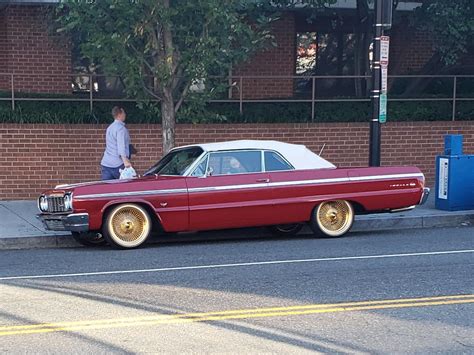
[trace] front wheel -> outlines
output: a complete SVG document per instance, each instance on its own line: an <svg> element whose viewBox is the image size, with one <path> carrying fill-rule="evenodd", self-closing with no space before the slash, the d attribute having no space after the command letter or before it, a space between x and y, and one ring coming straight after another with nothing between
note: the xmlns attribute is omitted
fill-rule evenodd
<svg viewBox="0 0 474 355"><path fill-rule="evenodd" d="M349 231L352 226L354 219L354 210L350 202L343 200L336 200L330 201L323 202L314 209L311 218L310 225L314 233L317 235L325 237L340 237Z"/></svg>
<svg viewBox="0 0 474 355"><path fill-rule="evenodd" d="M152 222L148 213L143 207L135 204L123 204L115 207L108 213L103 230L106 239L111 246L122 249L129 249L138 247L146 241L151 232Z"/></svg>

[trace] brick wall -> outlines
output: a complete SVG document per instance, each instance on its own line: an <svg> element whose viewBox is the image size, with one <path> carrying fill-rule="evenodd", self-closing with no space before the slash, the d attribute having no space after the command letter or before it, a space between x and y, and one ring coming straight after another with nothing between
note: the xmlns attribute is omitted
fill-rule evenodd
<svg viewBox="0 0 474 355"><path fill-rule="evenodd" d="M16 6L10 5L0 11L0 64L0 73L15 73L15 87L17 91L26 92L57 93L69 93L71 88L69 76L71 72L71 55L67 42L61 41L56 37L50 35L45 20L45 7L39 6ZM0 90L10 90L10 78L0 75Z"/></svg>
<svg viewBox="0 0 474 355"><path fill-rule="evenodd" d="M295 27L295 19L293 13L287 13L278 21L273 26L273 32L277 46L276 48L270 48L258 53L247 63L240 66L233 71L233 75L252 76L291 76L295 75L295 58L296 54L295 43L296 38ZM293 79L263 79L245 79L242 86L244 99L281 98L293 97L294 85ZM240 94L236 88L233 92L234 97L239 97ZM239 84L238 78L234 78L238 86Z"/></svg>
<svg viewBox="0 0 474 355"><path fill-rule="evenodd" d="M60 183L68 183L100 179L99 165L103 150L105 125L76 125L0 124L0 200L36 198L39 192ZM368 150L369 125L362 123L341 123L337 124L264 124L218 125L177 125L177 145L240 139L271 139L304 144L317 153L325 142L323 157L339 166L367 166ZM474 124L470 122L414 122L412 123L389 123L383 126L382 135L382 165L415 165L421 168L428 178L429 185L434 182L434 156L443 151L443 135L449 133L464 134L465 152L474 155ZM139 174L161 157L161 127L157 125L130 125L130 131L133 142L139 150L139 155L134 158L134 164Z"/></svg>
<svg viewBox="0 0 474 355"><path fill-rule="evenodd" d="M390 64L389 66L390 74L399 74L399 75L418 72L429 60L432 56L434 52L434 43L433 34L429 32L416 29L409 25L406 18L405 21L393 27L390 33Z"/></svg>
<svg viewBox="0 0 474 355"><path fill-rule="evenodd" d="M1 75L1 73L7 73L7 56L8 52L7 47L7 34L6 15L6 11L1 9L0 8L0 90L6 90L9 86L9 79L7 76Z"/></svg>

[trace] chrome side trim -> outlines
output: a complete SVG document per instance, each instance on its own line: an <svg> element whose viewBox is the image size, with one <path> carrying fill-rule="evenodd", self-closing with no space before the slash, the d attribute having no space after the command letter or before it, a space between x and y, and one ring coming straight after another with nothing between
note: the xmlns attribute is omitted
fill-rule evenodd
<svg viewBox="0 0 474 355"><path fill-rule="evenodd" d="M188 189L189 193L201 192L216 191L236 190L241 189L256 188L267 187L272 184L266 183L256 183L254 184L230 185L218 186L207 187L195 188Z"/></svg>
<svg viewBox="0 0 474 355"><path fill-rule="evenodd" d="M384 180L400 178L408 178L423 177L423 174L418 173L414 174L403 174L381 175L374 176L352 177L332 178L322 179L306 180L286 182L273 182L269 183L269 186L279 186L296 185L319 184L331 183L352 182L364 181L377 180Z"/></svg>
<svg viewBox="0 0 474 355"><path fill-rule="evenodd" d="M404 178L419 177L423 177L424 179L424 174L420 173L412 173L408 174L401 174L381 175L371 176L353 177L349 177L350 181L365 181L375 179L383 179L383 180L387 179Z"/></svg>
<svg viewBox="0 0 474 355"><path fill-rule="evenodd" d="M326 179L321 179L307 180L295 181L273 182L269 183L269 186L274 187L286 186L293 185L309 185L316 184L335 183L346 182L350 182L349 178L330 178Z"/></svg>
<svg viewBox="0 0 474 355"><path fill-rule="evenodd" d="M130 192L105 193L101 194L95 194L83 195L75 196L75 200L94 199L101 198L118 197L137 196L160 195L167 194L171 194L188 193L186 188L181 189L177 189L157 190L150 190Z"/></svg>

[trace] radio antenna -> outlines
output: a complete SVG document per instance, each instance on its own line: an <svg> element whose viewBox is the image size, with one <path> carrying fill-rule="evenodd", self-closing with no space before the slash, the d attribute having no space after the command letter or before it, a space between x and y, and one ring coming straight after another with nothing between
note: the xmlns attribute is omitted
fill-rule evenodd
<svg viewBox="0 0 474 355"><path fill-rule="evenodd" d="M326 145L326 143L324 143L319 153L320 157L321 156L323 152Z"/></svg>

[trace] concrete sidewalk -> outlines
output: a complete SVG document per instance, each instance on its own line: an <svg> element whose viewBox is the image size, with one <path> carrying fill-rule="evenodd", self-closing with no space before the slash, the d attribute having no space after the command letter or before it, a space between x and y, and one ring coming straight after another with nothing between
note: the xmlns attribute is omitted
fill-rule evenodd
<svg viewBox="0 0 474 355"><path fill-rule="evenodd" d="M46 231L40 221L36 219L37 210L36 201L0 201L0 250L7 249L45 248L58 247L75 247L79 246L68 232L56 232ZM474 225L474 210L453 212L437 210L434 207L434 198L432 193L425 205L416 207L414 210L400 213L390 213L366 215L356 217L352 230L361 232L370 231L391 230L421 228L469 226ZM252 229L231 230L182 235L162 238L166 241L181 241L186 240L255 237L262 237L269 234L266 230L261 228L250 228ZM312 233L309 228L305 228L301 233L306 234Z"/></svg>

